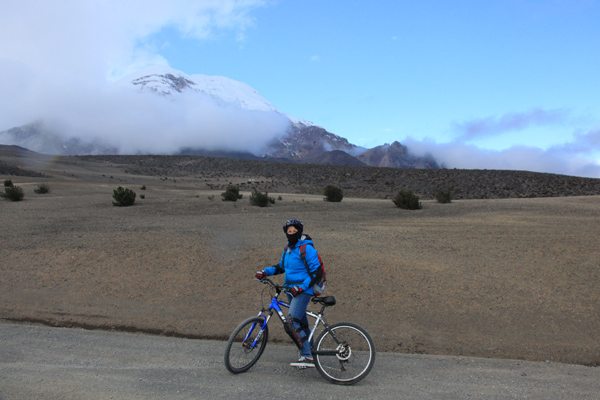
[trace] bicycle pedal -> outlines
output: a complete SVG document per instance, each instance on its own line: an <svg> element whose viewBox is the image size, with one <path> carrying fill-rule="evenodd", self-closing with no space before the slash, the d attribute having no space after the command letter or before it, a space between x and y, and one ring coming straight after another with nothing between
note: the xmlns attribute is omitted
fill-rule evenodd
<svg viewBox="0 0 600 400"><path fill-rule="evenodd" d="M290 366L295 367L298 369L302 369L313 368L316 366L312 363L307 363L309 364L298 362L296 363L291 363Z"/></svg>

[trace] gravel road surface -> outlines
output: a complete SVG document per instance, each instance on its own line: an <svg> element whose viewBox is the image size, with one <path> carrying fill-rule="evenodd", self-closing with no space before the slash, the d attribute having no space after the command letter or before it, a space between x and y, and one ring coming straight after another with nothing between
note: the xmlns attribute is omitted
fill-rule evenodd
<svg viewBox="0 0 600 400"><path fill-rule="evenodd" d="M138 334L58 328L18 324L0 323L0 400L27 399L285 399L309 398L328 399L551 399L600 399L600 368L563 364L462 357L411 355L379 353L374 369L368 377L356 385L348 387L329 384L314 370L297 370L287 365L297 355L292 346L269 344L259 363L247 374L231 375L223 365L224 342L186 339Z"/></svg>

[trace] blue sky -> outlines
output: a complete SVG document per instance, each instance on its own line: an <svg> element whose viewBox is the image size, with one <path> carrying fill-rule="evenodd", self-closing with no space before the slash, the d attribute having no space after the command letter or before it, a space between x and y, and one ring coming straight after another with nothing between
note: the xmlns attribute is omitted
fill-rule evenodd
<svg viewBox="0 0 600 400"><path fill-rule="evenodd" d="M508 114L526 115L538 110L561 116L544 122L531 119L530 134L508 130L469 138L471 142L502 150L514 144L536 145L545 148L573 135L566 125L585 126L600 117L600 52L597 47L600 36L600 8L596 2L510 1L481 2L473 1L284 1L254 11L255 26L246 30L242 42L231 36L220 36L207 41L182 40L172 35L159 38L169 43L162 52L174 68L190 73L222 75L248 83L281 110L312 121L361 145L370 146L408 137L448 140L458 137L469 124L482 120L499 120Z"/></svg>
<svg viewBox="0 0 600 400"><path fill-rule="evenodd" d="M73 61L81 71L115 77L150 64L165 64L189 74L221 75L249 84L279 110L310 121L361 146L370 147L398 140L418 154L431 153L448 167L517 169L600 177L600 0L520 0L356 1L326 0L286 1L248 0L144 2L132 1L115 2L108 8L71 5L63 23L79 19L70 35L56 35L54 49L68 42L67 48L83 48L87 39L103 51ZM36 57L0 44L0 71L3 57L34 66ZM13 6L11 20L30 23L33 17L23 4L45 2L7 0ZM71 54L60 57L48 53L49 68L63 68ZM96 26L76 41L72 36L100 18L111 31ZM92 37L100 31L108 37L101 43ZM33 48L37 39L22 39ZM49 23L48 31L64 29Z"/></svg>

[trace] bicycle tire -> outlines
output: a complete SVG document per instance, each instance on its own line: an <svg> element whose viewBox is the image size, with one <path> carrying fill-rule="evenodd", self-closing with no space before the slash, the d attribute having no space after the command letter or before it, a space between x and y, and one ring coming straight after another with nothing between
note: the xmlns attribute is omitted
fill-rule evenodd
<svg viewBox="0 0 600 400"><path fill-rule="evenodd" d="M323 378L334 384L351 385L357 383L368 375L374 364L376 356L376 352L374 343L368 332L363 328L353 323L341 322L332 325L321 333L316 342L314 359L316 368ZM346 344L340 346L332 336L332 332L339 341ZM318 354L330 351L330 355Z"/></svg>
<svg viewBox="0 0 600 400"><path fill-rule="evenodd" d="M264 330L261 329L264 319L259 317L251 317L242 322L233 332L228 340L224 356L224 362L227 369L232 373L236 374L248 371L258 360L264 351L268 338L268 326L265 326ZM254 347L249 347L246 343L253 342L260 333L260 338Z"/></svg>

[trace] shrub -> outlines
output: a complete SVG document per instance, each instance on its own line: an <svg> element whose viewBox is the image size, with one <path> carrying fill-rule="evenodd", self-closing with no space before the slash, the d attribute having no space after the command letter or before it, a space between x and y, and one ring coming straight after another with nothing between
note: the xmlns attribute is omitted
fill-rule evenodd
<svg viewBox="0 0 600 400"><path fill-rule="evenodd" d="M145 199L145 194L141 194L140 197L140 199Z"/></svg>
<svg viewBox="0 0 600 400"><path fill-rule="evenodd" d="M37 185L34 191L37 194L45 194L50 192L50 188L48 184L42 183L44 184Z"/></svg>
<svg viewBox="0 0 600 400"><path fill-rule="evenodd" d="M6 179L4 182L4 187L12 187L14 186L11 179Z"/></svg>
<svg viewBox="0 0 600 400"><path fill-rule="evenodd" d="M453 194L452 189L449 189L445 190L439 190L435 195L435 197L439 203L445 204L446 203L451 203L451 202L453 198Z"/></svg>
<svg viewBox="0 0 600 400"><path fill-rule="evenodd" d="M394 204L398 207L404 209L412 210L421 209L422 207L419 196L415 195L411 190L401 190L396 196L393 200Z"/></svg>
<svg viewBox="0 0 600 400"><path fill-rule="evenodd" d="M325 187L324 192L325 200L331 202L341 202L343 198L343 193L342 189L336 186L332 185L329 185Z"/></svg>
<svg viewBox="0 0 600 400"><path fill-rule="evenodd" d="M20 201L24 198L24 193L21 187L17 186L8 186L10 187L5 187L4 192L0 194L3 198L13 201Z"/></svg>
<svg viewBox="0 0 600 400"><path fill-rule="evenodd" d="M271 204L275 204L275 200L273 198L269 197L267 192L263 193L262 193L255 188L254 187L254 191L249 198L250 204L261 207L267 207Z"/></svg>
<svg viewBox="0 0 600 400"><path fill-rule="evenodd" d="M140 190L146 190L146 185L142 185L140 188Z"/></svg>
<svg viewBox="0 0 600 400"><path fill-rule="evenodd" d="M125 207L133 205L135 201L136 196L135 192L129 189L125 188L119 186L116 190L113 191L113 199L114 197L113 206Z"/></svg>
<svg viewBox="0 0 600 400"><path fill-rule="evenodd" d="M243 197L244 196L239 193L239 187L230 185L226 190L226 191L221 194L222 198L222 201L231 201L235 202Z"/></svg>

